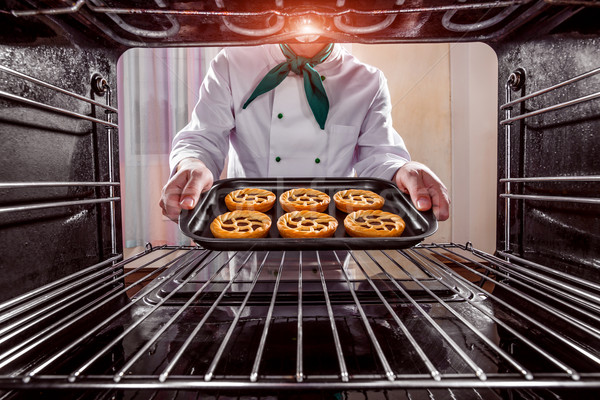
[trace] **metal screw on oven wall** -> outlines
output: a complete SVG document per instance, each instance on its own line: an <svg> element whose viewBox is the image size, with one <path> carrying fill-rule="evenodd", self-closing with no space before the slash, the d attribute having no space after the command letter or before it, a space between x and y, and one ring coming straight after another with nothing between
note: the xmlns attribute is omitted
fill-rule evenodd
<svg viewBox="0 0 600 400"><path fill-rule="evenodd" d="M106 79L99 74L95 74L92 78L92 89L95 94L99 96L104 96L108 88L108 83Z"/></svg>
<svg viewBox="0 0 600 400"><path fill-rule="evenodd" d="M510 74L508 79L508 83L513 91L516 91L521 89L525 83L526 73L525 69L521 68L518 68Z"/></svg>

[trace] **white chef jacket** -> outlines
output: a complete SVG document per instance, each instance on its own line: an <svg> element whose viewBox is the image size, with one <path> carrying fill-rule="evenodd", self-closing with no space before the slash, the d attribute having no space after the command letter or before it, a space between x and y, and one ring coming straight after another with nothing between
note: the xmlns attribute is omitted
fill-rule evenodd
<svg viewBox="0 0 600 400"><path fill-rule="evenodd" d="M320 128L313 115L307 100L303 84L303 77L292 72L274 89L257 97L245 109L241 108L257 85L273 67L286 60L278 44L249 47L232 47L223 49L213 61L201 86L199 100L192 114L190 122L174 137L170 159L172 174L181 159L192 157L202 160L218 180L228 154L227 177L337 177L358 176L391 179L397 169L411 159L402 139L392 126L390 97L386 79L381 71L356 59L339 44L335 44L331 54L324 62L315 66L322 79L329 101L330 107L324 131Z"/></svg>

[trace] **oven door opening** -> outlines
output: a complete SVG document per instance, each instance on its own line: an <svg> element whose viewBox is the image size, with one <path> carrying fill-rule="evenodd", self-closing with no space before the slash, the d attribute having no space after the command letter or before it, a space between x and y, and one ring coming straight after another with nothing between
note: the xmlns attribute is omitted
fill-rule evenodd
<svg viewBox="0 0 600 400"><path fill-rule="evenodd" d="M600 386L600 235L600 167L598 156L600 68L598 61L598 10L585 1L520 1L465 3L378 2L379 10L364 11L366 2L320 2L315 9L287 10L288 2L203 2L203 10L188 10L178 1L142 9L93 0L58 8L13 2L0 15L5 24L0 49L0 396L4 399L29 398L35 394L52 398L129 399L249 398L416 399L594 398ZM169 175L168 154L173 135L187 122L204 75L221 46L259 45L289 39L288 19L293 19L307 40L328 34L353 55L385 72L390 87L394 124L414 158L432 167L452 191L452 216L433 237L411 248L365 249L211 250L197 245L160 213L157 196ZM329 32L309 27L308 21L323 23Z"/></svg>

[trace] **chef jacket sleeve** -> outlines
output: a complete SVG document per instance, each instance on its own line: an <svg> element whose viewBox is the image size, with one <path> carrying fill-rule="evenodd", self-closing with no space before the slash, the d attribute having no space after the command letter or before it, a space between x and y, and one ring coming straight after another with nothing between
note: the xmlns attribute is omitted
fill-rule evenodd
<svg viewBox="0 0 600 400"><path fill-rule="evenodd" d="M356 161L354 167L358 176L367 177L374 177L391 180L397 170L410 160L410 155L401 137L393 127L391 113L392 108L390 95L386 79L381 71L379 71L379 89L374 97L361 127L356 154Z"/></svg>
<svg viewBox="0 0 600 400"><path fill-rule="evenodd" d="M200 89L199 99L193 111L189 123L173 138L170 160L171 177L175 172L180 161L186 158L196 158L202 161L213 174L214 178L218 179L222 171L229 148L229 135L235 125L229 75L229 68L226 51L221 51L211 63Z"/></svg>

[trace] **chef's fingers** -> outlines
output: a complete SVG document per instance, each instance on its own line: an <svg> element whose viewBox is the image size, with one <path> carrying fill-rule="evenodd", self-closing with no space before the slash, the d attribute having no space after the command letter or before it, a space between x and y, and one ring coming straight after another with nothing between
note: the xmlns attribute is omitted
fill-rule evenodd
<svg viewBox="0 0 600 400"><path fill-rule="evenodd" d="M422 164L415 162L409 162L397 171L395 178L396 183L400 189L409 194L416 208L420 211L425 211L433 208L434 214L438 220L443 221L449 218L449 197L447 189L438 177L429 168Z"/></svg>
<svg viewBox="0 0 600 400"><path fill-rule="evenodd" d="M433 211L438 221L446 221L449 217L449 209L450 203L448 191L444 184L435 176L424 175L423 179L425 184L428 188L431 198Z"/></svg>
<svg viewBox="0 0 600 400"><path fill-rule="evenodd" d="M193 209L197 204L201 193L211 187L213 182L213 176L210 170L198 159L189 158L181 161L177 167L177 171L169 180L162 190L161 199L159 203L163 214L173 221L178 222L179 215L182 209Z"/></svg>
<svg viewBox="0 0 600 400"><path fill-rule="evenodd" d="M396 174L396 183L401 190L409 194L414 205L419 211L425 211L430 209L432 204L429 191L423 181L423 166L414 162L409 162L399 169Z"/></svg>
<svg viewBox="0 0 600 400"><path fill-rule="evenodd" d="M180 198L182 191L186 184L188 179L188 173L184 171L180 171L173 176L162 189L161 198L159 204L162 209L162 213L170 219L177 222L181 209L180 202Z"/></svg>
<svg viewBox="0 0 600 400"><path fill-rule="evenodd" d="M189 178L181 193L180 200L180 208L189 210L194 208L197 204L200 196L202 192L207 190L211 187L213 182L212 173L206 169L204 170L199 170L196 169L189 171Z"/></svg>

